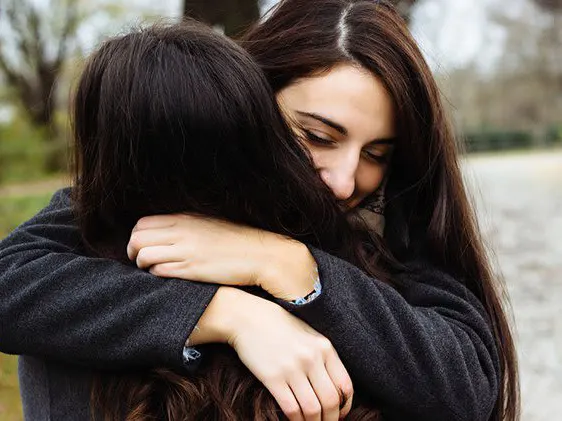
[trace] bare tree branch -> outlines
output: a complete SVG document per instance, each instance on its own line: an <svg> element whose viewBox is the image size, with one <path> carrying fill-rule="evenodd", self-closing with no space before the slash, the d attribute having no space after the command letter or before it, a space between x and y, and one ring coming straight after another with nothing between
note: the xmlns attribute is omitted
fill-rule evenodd
<svg viewBox="0 0 562 421"><path fill-rule="evenodd" d="M80 20L78 11L77 2L73 0L67 0L67 4L63 29L59 41L59 45L56 59L55 60L55 65L58 69L61 66L68 52L68 47L69 39L75 34L77 26Z"/></svg>
<svg viewBox="0 0 562 421"><path fill-rule="evenodd" d="M49 128L52 134L44 139L50 142L57 142L57 127L54 120L54 114L57 104L56 86L69 53L69 47L75 37L80 18L78 12L79 0L49 0L47 12L31 0L1 0L0 17L4 38L0 38L0 73L15 96L23 106L23 110L35 126ZM59 169L63 163L57 151L51 147L52 155L47 157L47 166L51 169Z"/></svg>
<svg viewBox="0 0 562 421"><path fill-rule="evenodd" d="M1 10L3 22L13 35L9 53L4 41L0 46L0 71L4 76L9 85L13 88L33 123L39 126L48 126L53 127L53 113L55 105L54 89L67 55L69 42L74 37L78 23L78 0L51 0L51 5L55 13L51 16L45 16L31 0L3 0L5 7ZM62 15L62 29L58 35L53 35L57 22L61 15L56 13L60 8ZM50 53L49 45L55 43L55 54Z"/></svg>

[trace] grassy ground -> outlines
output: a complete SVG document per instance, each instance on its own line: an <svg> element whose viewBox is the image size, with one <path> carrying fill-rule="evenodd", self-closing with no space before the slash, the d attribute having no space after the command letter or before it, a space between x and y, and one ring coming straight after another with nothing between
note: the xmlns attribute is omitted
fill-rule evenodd
<svg viewBox="0 0 562 421"><path fill-rule="evenodd" d="M8 356L0 353L0 419L4 421L18 421L23 420L17 378L17 359L12 356Z"/></svg>
<svg viewBox="0 0 562 421"><path fill-rule="evenodd" d="M52 183L47 183L47 188L39 188L35 183L32 185L21 185L16 188L10 188L4 187L0 188L0 238L4 238L8 233L21 223L29 218L48 203L54 189L58 188ZM23 419L17 379L17 357L0 354L0 420L5 421L20 421Z"/></svg>

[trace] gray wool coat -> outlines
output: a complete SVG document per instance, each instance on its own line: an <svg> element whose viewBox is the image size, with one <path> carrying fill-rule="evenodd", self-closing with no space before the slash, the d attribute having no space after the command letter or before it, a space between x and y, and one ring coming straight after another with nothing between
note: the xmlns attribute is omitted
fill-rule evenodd
<svg viewBox="0 0 562 421"><path fill-rule="evenodd" d="M86 257L70 205L69 188L56 193L47 207L0 242L0 352L20 355L19 373L25 417L29 421L84 420L89 419L89 390L93 370L164 366L183 370L182 349L187 338L216 291L217 286L174 279L159 279L148 273L112 260ZM401 292L367 275L353 265L319 250L311 249L318 264L323 291L315 300L302 306L278 302L331 340L352 378L355 389L384 409L384 419L448 421L462 420L471 421L488 420L498 394L500 376L497 352L489 321L479 300L458 281L428 265L418 264L415 271L403 276Z"/></svg>

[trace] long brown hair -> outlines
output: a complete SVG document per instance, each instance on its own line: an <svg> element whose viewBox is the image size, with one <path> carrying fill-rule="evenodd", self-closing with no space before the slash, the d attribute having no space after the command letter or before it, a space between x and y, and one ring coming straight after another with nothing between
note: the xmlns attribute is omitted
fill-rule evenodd
<svg viewBox="0 0 562 421"><path fill-rule="evenodd" d="M73 110L76 163L73 199L83 237L92 254L118 259L129 264L124 251L130 232L137 220L145 215L188 212L225 219L286 235L326 249L351 261L357 249L352 232L333 195L316 174L309 157L282 117L273 93L263 73L246 52L233 42L194 22L172 25L157 25L108 40L89 58L77 87ZM97 374L92 389L92 415L107 420L137 421L158 419L181 420L277 420L283 418L273 398L226 346L208 348L206 364L194 374L178 373L165 369L143 369L133 372ZM352 410L351 420L375 420L379 415L376 411L364 407Z"/></svg>
<svg viewBox="0 0 562 421"><path fill-rule="evenodd" d="M124 373L108 378L98 376L94 384L95 391L92 395L92 408L101 412L101 420L152 421L159 420L184 421L278 421L287 419L283 414L271 394L249 371L237 357L234 351L226 345L208 345L205 349L205 355L202 364L191 374L179 373L163 368ZM355 404L346 419L352 421L381 421L380 412L367 406Z"/></svg>
<svg viewBox="0 0 562 421"><path fill-rule="evenodd" d="M412 259L423 258L455 277L481 300L490 318L500 359L502 385L491 420L516 420L519 416L519 389L516 354L506 310L508 304L504 286L491 270L474 214L462 180L455 137L444 107L434 78L407 26L391 4L385 1L363 0L282 0L269 14L266 20L242 36L241 43L263 69L274 91L278 92L299 79L320 74L342 63L358 65L367 70L384 83L394 102L398 137L392 159L387 189L384 241L388 253L403 262Z"/></svg>

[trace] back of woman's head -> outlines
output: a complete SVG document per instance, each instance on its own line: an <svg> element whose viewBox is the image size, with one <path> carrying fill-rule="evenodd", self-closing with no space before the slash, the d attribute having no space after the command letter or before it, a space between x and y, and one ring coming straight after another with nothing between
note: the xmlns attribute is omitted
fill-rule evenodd
<svg viewBox="0 0 562 421"><path fill-rule="evenodd" d="M393 101L397 134L390 166L386 192L384 246L380 254L384 256L390 253L401 261L422 258L454 276L482 301L491 319L501 363L501 375L505 388L501 390L492 419L516 419L519 405L516 356L504 305L504 290L491 271L476 222L462 181L454 132L448 120L436 82L420 50L403 20L387 0L281 0L263 21L244 35L240 41L262 68L276 93L302 78L321 75L341 64L355 65L367 70L382 82Z"/></svg>
<svg viewBox="0 0 562 421"><path fill-rule="evenodd" d="M98 255L126 260L125 246L134 223L142 216L161 213L193 212L243 223L303 239L329 249L352 246L346 223L332 195L317 176L308 157L281 116L272 92L260 69L239 46L199 24L187 22L182 24L154 26L108 40L89 59L79 83L74 101L74 124L76 163L74 201L84 239L92 251ZM135 421L160 419L255 420L276 420L284 418L273 398L232 353L208 353L209 363L195 375L189 377L165 369L139 370L135 373L97 374L92 389L92 407L94 418ZM376 420L377 412L363 407L353 411L352 420Z"/></svg>
<svg viewBox="0 0 562 421"><path fill-rule="evenodd" d="M128 414L127 421L179 420L216 421L288 421L272 396L260 381L256 379L240 361L232 349L225 345L208 345L205 349L205 357L196 372L192 372L188 375L180 374L164 368L133 373L130 378L135 380L135 383L116 382L98 390L102 393L96 398L111 402L118 396L124 405L120 408ZM369 406L362 405L354 400L354 405L345 419L349 421L378 421L382 419L379 411ZM123 419L116 411L112 416L101 418L105 421L115 421Z"/></svg>
<svg viewBox="0 0 562 421"><path fill-rule="evenodd" d="M109 247L117 252L117 257L125 258L123 242L127 240L134 224L142 216L161 213L192 212L223 218L322 243L328 248L337 241L336 227L339 211L328 190L317 177L307 156L282 118L271 90L262 72L242 48L201 24L186 22L182 24L150 26L106 41L88 60L76 92L73 117L76 146L76 204L86 242L98 252Z"/></svg>

